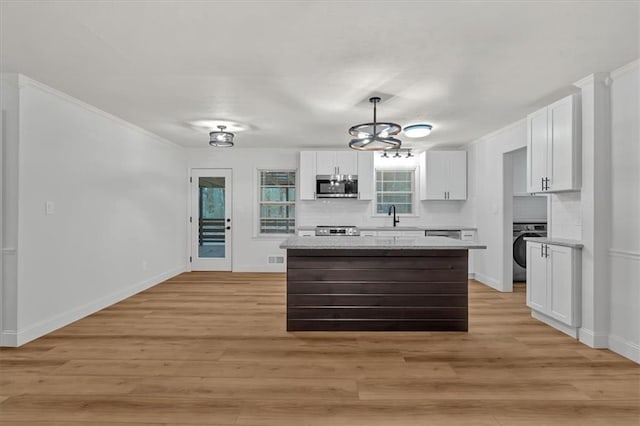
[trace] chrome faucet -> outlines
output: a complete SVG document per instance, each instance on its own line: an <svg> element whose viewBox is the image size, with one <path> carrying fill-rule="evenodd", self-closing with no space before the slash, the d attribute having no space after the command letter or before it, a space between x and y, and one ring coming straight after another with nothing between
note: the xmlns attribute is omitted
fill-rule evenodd
<svg viewBox="0 0 640 426"><path fill-rule="evenodd" d="M388 215L392 215L391 214L393 210L393 227L396 227L396 224L400 221L396 214L396 206L393 204L389 206Z"/></svg>

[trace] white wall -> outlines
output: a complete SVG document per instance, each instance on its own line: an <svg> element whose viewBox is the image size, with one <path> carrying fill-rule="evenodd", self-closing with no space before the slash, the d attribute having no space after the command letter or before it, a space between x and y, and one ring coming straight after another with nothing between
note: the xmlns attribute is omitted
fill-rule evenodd
<svg viewBox="0 0 640 426"><path fill-rule="evenodd" d="M468 147L468 154L469 164L474 164L474 168L470 170L469 182L470 190L474 195L473 199L476 224L478 230L477 239L488 246L486 250L479 250L474 253L474 266L475 278L485 284L502 291L511 291L512 285L512 275L508 273L509 268L505 268L506 253L512 242L512 221L508 208L505 212L503 188L505 188L505 154L526 147L526 120L522 120L473 142ZM508 176L509 182L509 200L512 194L512 176ZM510 157L508 167L512 167Z"/></svg>
<svg viewBox="0 0 640 426"><path fill-rule="evenodd" d="M638 61L612 73L611 98L611 212L612 221L609 256L610 268L610 298L609 347L618 352L640 363L640 174L640 137L638 121L640 116L639 100L640 96L640 66Z"/></svg>
<svg viewBox="0 0 640 426"><path fill-rule="evenodd" d="M232 148L219 148L193 149L188 150L189 162L189 168L216 168L233 170L232 179L232 271L237 272L283 272L286 267L282 264L268 264L268 256L286 256L286 251L277 247L287 236L271 237L261 237L257 235L258 213L257 207L258 199L258 193L257 189L259 169L272 170L288 169L295 170L298 166L298 150L262 149L241 149L242 137L239 133L236 137L236 145Z"/></svg>
<svg viewBox="0 0 640 426"><path fill-rule="evenodd" d="M5 306L17 306L15 329L8 321L2 332L2 344L19 345L136 293L183 271L186 267L187 171L186 157L183 149L105 113L22 76L19 89L18 190L17 198L5 200L8 206L18 204L18 212L17 229L17 279L15 283L3 282L5 290L15 285L18 292L3 300ZM54 202L55 214L45 215L46 201Z"/></svg>

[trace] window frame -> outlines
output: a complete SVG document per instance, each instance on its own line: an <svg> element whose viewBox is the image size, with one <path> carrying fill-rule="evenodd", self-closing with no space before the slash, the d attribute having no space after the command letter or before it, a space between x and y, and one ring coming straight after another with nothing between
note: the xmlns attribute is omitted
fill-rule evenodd
<svg viewBox="0 0 640 426"><path fill-rule="evenodd" d="M296 234L298 186L297 180L298 176L298 170L291 168L282 169L266 168L258 168L256 171L256 218L254 222L256 227L255 236L262 239L267 238L275 238L280 239L284 237L294 236ZM293 173L293 185L283 186L276 186L279 188L294 188L294 196L292 200L283 202L265 201L262 200L262 179L263 173L270 173L268 172L279 173ZM269 205L276 205L293 206L294 210L293 218L288 217L282 219L293 219L293 224L290 228L292 232L286 233L268 233L262 232L261 221L269 218L263 218L261 214L262 208L264 204Z"/></svg>
<svg viewBox="0 0 640 426"><path fill-rule="evenodd" d="M374 199L372 205L372 217L384 217L388 216L388 213L378 213L378 192L377 188L378 180L378 172L409 172L411 177L411 213L397 213L397 217L420 217L417 211L418 205L418 190L417 192L418 171L417 167L406 168L400 167L374 167Z"/></svg>

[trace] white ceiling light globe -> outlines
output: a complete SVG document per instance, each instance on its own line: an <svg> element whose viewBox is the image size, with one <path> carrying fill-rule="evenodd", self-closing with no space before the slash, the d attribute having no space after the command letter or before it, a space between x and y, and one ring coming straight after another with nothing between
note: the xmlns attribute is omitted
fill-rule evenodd
<svg viewBox="0 0 640 426"><path fill-rule="evenodd" d="M430 134L432 129L432 126L428 124L415 124L404 127L404 132L407 137L413 138L417 138L424 137Z"/></svg>

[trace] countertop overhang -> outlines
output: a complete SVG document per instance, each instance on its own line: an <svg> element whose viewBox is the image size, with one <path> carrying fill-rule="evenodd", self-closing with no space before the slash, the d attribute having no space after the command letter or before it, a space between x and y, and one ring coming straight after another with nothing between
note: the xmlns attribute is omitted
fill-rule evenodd
<svg viewBox="0 0 640 426"><path fill-rule="evenodd" d="M390 226L357 226L362 231L415 231L438 230L476 230L476 227L466 226L450 225L446 225L438 226L431 225L427 226L398 226L394 227ZM315 230L317 226L298 226L296 229L299 231L304 230Z"/></svg>
<svg viewBox="0 0 640 426"><path fill-rule="evenodd" d="M382 237L342 236L335 237L327 236L309 236L301 237L295 236L289 238L279 245L281 249L334 249L338 250L345 249L361 249L408 250L423 250L427 249L442 250L455 250L486 249L486 245L471 241L466 241L444 237Z"/></svg>

